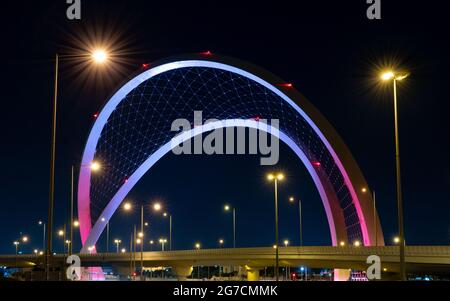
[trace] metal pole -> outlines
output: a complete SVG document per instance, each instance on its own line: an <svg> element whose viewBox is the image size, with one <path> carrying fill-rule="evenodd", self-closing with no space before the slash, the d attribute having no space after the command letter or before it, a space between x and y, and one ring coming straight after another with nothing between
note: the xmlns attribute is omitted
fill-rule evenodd
<svg viewBox="0 0 450 301"><path fill-rule="evenodd" d="M64 224L63 229L63 255L64 259L66 255L66 239L67 241L66 236L66 224ZM65 263L65 260L64 261Z"/></svg>
<svg viewBox="0 0 450 301"><path fill-rule="evenodd" d="M54 193L55 163L56 141L56 129L57 107L58 76L59 57L57 53L55 56L55 68L54 87L53 110L52 130L51 147L50 170L49 195L48 211L47 228L47 242L45 260L45 270L46 280L50 280L50 269L52 249L53 214L54 202Z"/></svg>
<svg viewBox="0 0 450 301"><path fill-rule="evenodd" d="M45 246L46 230L46 223L43 223L43 250L45 250Z"/></svg>
<svg viewBox="0 0 450 301"><path fill-rule="evenodd" d="M275 266L276 272L275 270L276 281L280 280L279 279L279 246L278 227L278 196L277 179L275 179L275 225L275 235L276 255L276 268Z"/></svg>
<svg viewBox="0 0 450 301"><path fill-rule="evenodd" d="M172 216L170 213L169 218L169 249L171 252L172 248Z"/></svg>
<svg viewBox="0 0 450 301"><path fill-rule="evenodd" d="M74 205L73 200L74 202L74 167L72 164L71 169L71 185L70 210L70 248L69 253L71 256L73 249L72 245L73 243L73 233L74 213Z"/></svg>
<svg viewBox="0 0 450 301"><path fill-rule="evenodd" d="M141 235L142 233L141 242L141 255L140 253L141 259L141 267L140 276L141 282L143 279L143 254L144 236L144 207L145 206L141 205Z"/></svg>
<svg viewBox="0 0 450 301"><path fill-rule="evenodd" d="M375 232L375 244L376 248L378 246L377 237L377 229L376 216L377 218L376 209L376 194L374 190L373 193L373 210L374 212L373 217L374 221L373 221Z"/></svg>
<svg viewBox="0 0 450 301"><path fill-rule="evenodd" d="M136 270L136 241L137 237L136 232L136 225L134 225L134 229L133 246L133 272L137 271Z"/></svg>
<svg viewBox="0 0 450 301"><path fill-rule="evenodd" d="M399 244L400 250L400 280L404 281L406 280L405 261L405 241L404 236L403 213L403 206L402 199L401 180L400 161L399 138L398 115L397 93L397 89L396 80L395 77L393 81L394 95L394 102L395 132L396 154L396 169L397 191L398 219L399 235L400 240Z"/></svg>
<svg viewBox="0 0 450 301"><path fill-rule="evenodd" d="M236 210L233 206L233 247L236 248Z"/></svg>
<svg viewBox="0 0 450 301"><path fill-rule="evenodd" d="M106 235L107 233L106 242L106 252L109 253L109 241L110 227L110 223L108 220L106 227L107 225L107 231Z"/></svg>
<svg viewBox="0 0 450 301"><path fill-rule="evenodd" d="M15 268L18 269L17 264L17 262L18 258L17 260L18 252L18 244L15 244Z"/></svg>
<svg viewBox="0 0 450 301"><path fill-rule="evenodd" d="M302 225L302 206L300 198L298 201L299 205L299 225L300 229L299 227L300 235L300 246L303 246L303 242Z"/></svg>
<svg viewBox="0 0 450 301"><path fill-rule="evenodd" d="M133 235L131 232L130 237L130 248L129 252L130 256L130 280L132 276L132 250L133 244L132 246L133 240Z"/></svg>

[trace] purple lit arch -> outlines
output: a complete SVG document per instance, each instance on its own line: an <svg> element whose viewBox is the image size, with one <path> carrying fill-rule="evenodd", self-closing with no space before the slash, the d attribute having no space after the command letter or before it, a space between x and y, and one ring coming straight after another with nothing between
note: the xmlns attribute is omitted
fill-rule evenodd
<svg viewBox="0 0 450 301"><path fill-rule="evenodd" d="M341 240L348 244L358 238L366 246L375 244L375 233L377 233L377 245L385 245L378 216L373 210L373 201L370 194L362 192L362 188L367 186L365 179L348 149L329 123L299 92L292 88L278 88L284 82L272 74L253 65L225 57L192 55L160 62L132 79L117 91L107 103L99 115L90 133L82 159L82 166L87 166L95 160L99 141L112 115L131 93L137 94L136 89L148 81L170 72L192 68L203 70L217 70L231 74L247 81L253 85L263 88L295 112L312 130L328 155L334 177L330 176L331 172L312 159L311 151L301 144L292 130L286 131L280 126L279 138L291 148L301 160L310 174L320 194L326 213L333 245L338 245ZM113 189L112 197L106 200L106 205L93 221L91 212L92 177L90 168L81 168L78 186L78 212L80 223L80 230L83 247L82 252L87 252L87 248L96 244L107 223L126 196L134 186L155 163L171 150L173 145L209 131L213 128L236 127L256 128L273 134L273 127L248 118L218 118L220 121L195 128L176 137L176 141L167 141L163 143L135 168L125 181ZM337 174L342 181L338 188L333 181ZM356 220L355 224L349 223ZM210 84L214 88L212 80Z"/></svg>

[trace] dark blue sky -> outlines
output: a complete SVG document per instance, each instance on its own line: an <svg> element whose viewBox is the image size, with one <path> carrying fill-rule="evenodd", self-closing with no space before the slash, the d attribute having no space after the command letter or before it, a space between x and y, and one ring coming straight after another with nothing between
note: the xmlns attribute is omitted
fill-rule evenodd
<svg viewBox="0 0 450 301"><path fill-rule="evenodd" d="M1 111L2 144L0 158L3 171L0 176L0 253L14 252L12 243L22 231L32 238L25 251L41 247L41 232L36 222L47 215L53 55L80 46L72 40L74 35L83 38L91 28L102 28L124 41L127 59L121 66L121 74L109 74L98 81L93 77L83 81L83 73L75 72L73 66L62 62L60 88L57 145L55 229L61 227L67 215L70 183L70 165L78 163L93 120L92 115L99 110L110 95L143 63L173 55L209 50L247 60L269 70L290 82L322 112L341 135L359 164L371 187L377 190L379 210L386 241L390 242L396 231L395 172L392 104L389 92L376 90L370 83L377 66L393 60L413 73L399 92L402 166L405 209L405 231L407 244L449 244L450 236L450 147L448 115L449 45L445 12L440 1L430 1L419 6L408 1L383 1L382 21L370 21L365 18L366 1L321 1L317 5L283 2L242 4L227 2L222 6L208 2L163 5L161 1L83 1L82 21L68 21L65 17L65 1L33 1L4 4L4 15L0 21L2 34ZM264 179L265 169L260 167L258 158L229 156L201 157L168 155L155 166L131 192L130 198L137 203L160 198L167 204L174 217L174 247L190 249L195 241L201 241L204 246L215 247L219 236L231 243L231 216L223 213L222 204L232 202L238 209L238 246L261 246L273 243L273 202L271 186ZM280 189L280 236L297 243L298 237L296 209L286 203L289 194L298 195L304 200L305 245L326 245L331 243L325 213L316 189L301 163L287 148L283 147L279 166L289 176ZM132 224L138 222L138 212L131 217L117 212L111 223L111 235L127 241ZM151 238L167 236L167 222L156 216L149 216L152 226Z"/></svg>

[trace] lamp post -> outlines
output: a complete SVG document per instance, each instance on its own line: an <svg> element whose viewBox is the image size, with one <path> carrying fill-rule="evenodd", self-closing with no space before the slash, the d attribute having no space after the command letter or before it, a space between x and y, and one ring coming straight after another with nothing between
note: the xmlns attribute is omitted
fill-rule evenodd
<svg viewBox="0 0 450 301"><path fill-rule="evenodd" d="M232 207L229 205L225 205L224 208L225 211L227 212L231 210L232 210L233 220L233 248L236 248L236 208L234 206Z"/></svg>
<svg viewBox="0 0 450 301"><path fill-rule="evenodd" d="M45 250L44 267L45 265L45 279L50 281L50 261L52 254L53 222L54 198L55 190L54 192L55 180L55 168L56 146L56 135L57 113L58 86L59 60L61 56L59 54L55 54L54 77L53 105L52 114L51 144L50 165L49 190L48 215L47 224L47 244ZM107 52L101 49L96 49L91 55L91 60L97 64L102 64L107 61L108 57Z"/></svg>
<svg viewBox="0 0 450 301"><path fill-rule="evenodd" d="M143 244L144 238L144 205L141 205L141 230L140 234L142 242L141 241L140 248L140 261L141 266L140 273L140 279L142 282L143 278L143 250L144 242Z"/></svg>
<svg viewBox="0 0 450 301"><path fill-rule="evenodd" d="M38 225L43 226L43 238L42 249L45 250L45 244L46 230L46 226L45 221L44 223L41 219L41 221L38 221Z"/></svg>
<svg viewBox="0 0 450 301"><path fill-rule="evenodd" d="M159 242L162 246L162 251L166 250L164 248L166 242L167 244L167 239L163 238L161 238L160 237Z"/></svg>
<svg viewBox="0 0 450 301"><path fill-rule="evenodd" d="M154 241L152 240L149 241L150 247L150 251L154 250L153 249L153 247Z"/></svg>
<svg viewBox="0 0 450 301"><path fill-rule="evenodd" d="M120 243L121 245L121 240L119 239L115 239L114 242L116 245L116 253L119 253Z"/></svg>
<svg viewBox="0 0 450 301"><path fill-rule="evenodd" d="M270 181L274 181L274 189L275 211L275 251L276 255L275 257L276 265L275 269L276 281L280 280L279 279L279 239L278 212L278 181L284 180L284 176L281 172L277 174L268 174L266 178Z"/></svg>
<svg viewBox="0 0 450 301"><path fill-rule="evenodd" d="M303 246L303 242L302 219L302 205L300 197L298 200L299 214L299 234L300 242L299 240L300 246ZM294 197L290 197L289 200L290 203L294 203L295 201Z"/></svg>
<svg viewBox="0 0 450 301"><path fill-rule="evenodd" d="M399 141L398 111L397 94L397 82L403 80L410 75L407 73L399 73L397 74L392 71L387 71L380 76L383 81L392 81L393 85L394 114L395 141L396 157L396 172L397 194L398 219L399 237L400 240L399 245L400 269L400 280L404 281L406 280L405 259L405 239L404 234L403 211L403 206L401 184L400 154Z"/></svg>
<svg viewBox="0 0 450 301"><path fill-rule="evenodd" d="M164 217L168 217L169 219L169 249L171 252L172 248L172 214L165 212L163 214Z"/></svg>

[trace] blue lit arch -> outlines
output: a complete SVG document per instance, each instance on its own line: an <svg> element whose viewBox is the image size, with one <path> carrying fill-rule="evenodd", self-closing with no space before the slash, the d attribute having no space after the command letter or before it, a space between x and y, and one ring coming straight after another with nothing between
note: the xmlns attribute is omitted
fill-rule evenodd
<svg viewBox="0 0 450 301"><path fill-rule="evenodd" d="M262 69L237 60L223 57L191 55L162 61L135 77L116 92L100 113L90 133L83 155L82 166L88 166L95 159L109 166L98 174L92 174L89 168L81 168L78 186L78 206L81 236L84 247L95 245L110 218L131 189L156 161L169 151L173 135L170 131L170 125L173 119L191 117L194 110L203 110L204 120L213 118L228 122L228 126L235 126L239 123L246 127L262 126L254 118L280 119L280 138L298 155L311 175L322 199L327 216L333 245L337 245L339 241L351 242L360 239L366 246L375 243L374 235L378 230L378 244L384 244L378 218L374 215L371 196L361 192L361 187L368 187L361 172L344 143L322 115L300 94L295 89L279 87L284 82ZM185 139L201 134L207 128L201 127L192 130Z"/></svg>

